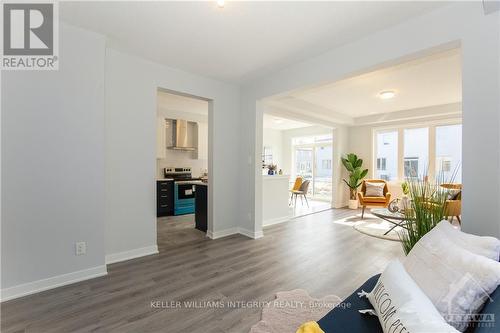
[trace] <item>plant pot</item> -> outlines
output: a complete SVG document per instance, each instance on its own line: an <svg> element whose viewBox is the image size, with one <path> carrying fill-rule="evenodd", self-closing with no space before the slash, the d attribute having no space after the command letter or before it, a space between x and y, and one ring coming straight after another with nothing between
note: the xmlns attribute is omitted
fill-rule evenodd
<svg viewBox="0 0 500 333"><path fill-rule="evenodd" d="M352 210L358 209L359 205L359 203L357 199L353 200L351 200L353 199L349 200L349 206L348 204L349 209L354 209Z"/></svg>
<svg viewBox="0 0 500 333"><path fill-rule="evenodd" d="M399 202L399 209L400 211L404 211L409 208L410 208L410 201L407 195L403 195L400 201Z"/></svg>

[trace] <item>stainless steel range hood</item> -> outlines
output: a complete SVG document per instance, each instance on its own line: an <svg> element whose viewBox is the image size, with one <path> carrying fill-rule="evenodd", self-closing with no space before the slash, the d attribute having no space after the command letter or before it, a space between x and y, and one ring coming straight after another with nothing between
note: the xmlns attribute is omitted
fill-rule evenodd
<svg viewBox="0 0 500 333"><path fill-rule="evenodd" d="M189 151L193 151L197 149L194 144L195 140L195 133L197 124L193 122L189 122L186 120L176 119L172 121L172 145L168 147L169 149Z"/></svg>

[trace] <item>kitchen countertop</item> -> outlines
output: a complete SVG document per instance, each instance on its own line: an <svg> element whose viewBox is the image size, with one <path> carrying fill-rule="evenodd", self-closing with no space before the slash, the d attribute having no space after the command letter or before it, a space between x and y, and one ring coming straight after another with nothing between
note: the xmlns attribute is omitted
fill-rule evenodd
<svg viewBox="0 0 500 333"><path fill-rule="evenodd" d="M155 180L160 181L172 181L175 179L169 178L158 178Z"/></svg>
<svg viewBox="0 0 500 333"><path fill-rule="evenodd" d="M199 180L195 180L193 181L183 181L183 184L191 184L199 186L201 185L202 186L208 186L208 183L203 182Z"/></svg>

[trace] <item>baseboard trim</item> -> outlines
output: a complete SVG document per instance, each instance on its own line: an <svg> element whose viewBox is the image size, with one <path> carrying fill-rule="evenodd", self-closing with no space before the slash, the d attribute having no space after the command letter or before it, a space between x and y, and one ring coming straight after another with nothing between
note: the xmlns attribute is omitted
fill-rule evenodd
<svg viewBox="0 0 500 333"><path fill-rule="evenodd" d="M238 233L247 237L254 239L262 238L263 236L263 230L255 232L244 228L239 228L238 231Z"/></svg>
<svg viewBox="0 0 500 333"><path fill-rule="evenodd" d="M284 217L275 218L263 221L263 225L264 227L269 226L286 222L291 220L294 217L286 216Z"/></svg>
<svg viewBox="0 0 500 333"><path fill-rule="evenodd" d="M209 231L207 231L207 237L209 237L211 239L216 239L229 236L231 235L238 234L238 228L230 228L215 232Z"/></svg>
<svg viewBox="0 0 500 333"><path fill-rule="evenodd" d="M35 281L15 286L1 290L0 302L3 302L17 298L33 294L63 286L86 280L107 275L107 270L105 265L102 265L83 270L78 271Z"/></svg>
<svg viewBox="0 0 500 333"><path fill-rule="evenodd" d="M111 254L105 256L105 260L106 264L111 264L115 263L129 260L149 255L158 254L158 249L157 245L150 246L139 248L127 251Z"/></svg>

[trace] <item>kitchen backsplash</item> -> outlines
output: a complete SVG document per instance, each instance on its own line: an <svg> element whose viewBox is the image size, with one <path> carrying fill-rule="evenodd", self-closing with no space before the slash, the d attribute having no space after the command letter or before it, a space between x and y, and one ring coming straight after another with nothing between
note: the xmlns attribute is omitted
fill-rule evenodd
<svg viewBox="0 0 500 333"><path fill-rule="evenodd" d="M167 167L191 167L193 177L200 177L204 171L208 169L208 160L192 159L189 158L185 155L191 155L191 152L179 151L167 151L167 159L157 159L157 178L164 178L163 169Z"/></svg>

